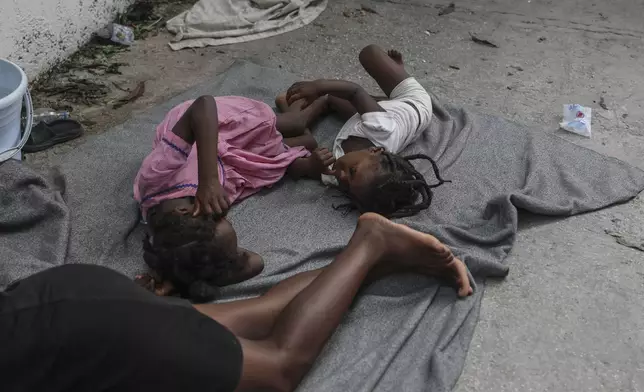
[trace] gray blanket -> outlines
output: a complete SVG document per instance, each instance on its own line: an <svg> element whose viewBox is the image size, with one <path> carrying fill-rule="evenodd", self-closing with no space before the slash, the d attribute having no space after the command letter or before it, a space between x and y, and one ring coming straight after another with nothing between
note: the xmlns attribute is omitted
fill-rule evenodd
<svg viewBox="0 0 644 392"><path fill-rule="evenodd" d="M55 170L45 176L38 174L25 165L13 159L0 164L0 290L17 280L56 265L65 263L69 241L70 227L70 213L63 197L65 190L64 178Z"/></svg>
<svg viewBox="0 0 644 392"><path fill-rule="evenodd" d="M299 390L308 391L450 391L459 376L477 319L486 277L507 275L508 269L503 263L515 239L519 209L552 216L567 216L630 200L644 188L644 172L616 160L566 142L557 137L496 117L445 106L435 101L434 120L421 139L407 153L423 152L437 159L443 177L453 181L437 189L431 209L401 221L419 230L432 233L446 243L466 262L476 281L475 294L466 300L457 300L453 289L419 276L398 276L373 284L361 295ZM62 159L61 166L68 179L67 196L72 218L72 234L66 263L101 263L130 275L146 270L141 255L142 227L135 232L125 246L122 237L136 218L136 206L132 198L132 182L141 161L150 150L155 127L173 105L202 94L236 94L270 102L296 78L292 75L240 62L208 85L199 86L89 141ZM254 296L293 273L325 266L349 239L356 221L356 214L345 215L332 209L338 193L315 182L287 180L235 206L229 215L240 237L240 245L259 252L266 258L267 268L260 277L222 291L223 300ZM2 275L14 277L62 262L67 213L55 193L34 185L9 206L19 213L49 215L46 228L24 224L25 235L16 236L15 245L2 241ZM322 145L330 146L340 123L329 118L314 130ZM32 247L42 243L58 256L50 257ZM431 177L432 169L420 160L418 170ZM4 164L0 171L12 173L15 165ZM39 182L35 176L25 173L26 180Z"/></svg>

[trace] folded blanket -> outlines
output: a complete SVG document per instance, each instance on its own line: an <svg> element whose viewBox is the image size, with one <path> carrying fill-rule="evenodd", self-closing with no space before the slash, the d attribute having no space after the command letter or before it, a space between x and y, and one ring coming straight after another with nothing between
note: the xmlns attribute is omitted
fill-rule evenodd
<svg viewBox="0 0 644 392"><path fill-rule="evenodd" d="M27 166L13 159L0 164L0 290L17 280L51 267L64 264L66 258L69 239L70 217L69 210L63 198L65 184L63 176L54 171L47 177L38 174Z"/></svg>
<svg viewBox="0 0 644 392"><path fill-rule="evenodd" d="M316 19L325 9L327 5L327 0L200 0L189 10L184 12L167 22L166 27L175 36L170 46L173 50L188 48L224 45L261 39L291 31L306 25Z"/></svg>

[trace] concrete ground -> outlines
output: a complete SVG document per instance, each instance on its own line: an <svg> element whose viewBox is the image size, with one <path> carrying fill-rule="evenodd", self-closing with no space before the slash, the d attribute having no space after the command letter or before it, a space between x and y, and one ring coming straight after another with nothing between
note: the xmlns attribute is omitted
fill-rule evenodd
<svg viewBox="0 0 644 392"><path fill-rule="evenodd" d="M566 139L644 168L644 26L642 19L644 4L641 0L584 1L578 0L517 0L457 1L454 13L438 17L439 8L448 4L430 1L334 1L315 23L294 32L264 40L231 46L171 52L167 46L168 35L162 34L137 43L132 51L117 55L132 65L123 68L122 84L147 80L144 97L116 111L102 107L81 107L74 113L95 122L89 133L96 133L221 72L238 57L312 78L317 76L345 78L373 86L359 66L356 53L369 42L400 49L406 57L408 69L443 99L534 125L555 133L564 103L578 103L593 107L593 139L562 134ZM529 218L521 226L518 240L508 262L511 268L508 278L488 285L481 316L457 391L644 391L644 252L618 244L605 230L621 233L628 242L644 243L644 196L633 202L596 213L557 221ZM66 153L79 141L27 158L31 164L44 167L53 155ZM496 43L500 48L490 48L472 43L470 32ZM378 12L354 12L363 5ZM604 109L598 104L603 96Z"/></svg>

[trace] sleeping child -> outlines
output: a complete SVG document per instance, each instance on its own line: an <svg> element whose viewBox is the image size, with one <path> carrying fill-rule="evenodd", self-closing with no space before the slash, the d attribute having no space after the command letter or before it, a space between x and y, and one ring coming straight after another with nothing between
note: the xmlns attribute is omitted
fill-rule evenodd
<svg viewBox="0 0 644 392"><path fill-rule="evenodd" d="M193 101L184 102L171 110L157 128L152 151L144 160L134 182L134 197L139 202L142 216L149 224L150 233L144 241L144 259L154 274L138 277L139 283L161 295L167 295L172 291L198 302L212 300L216 286L224 286L248 279L262 272L263 262L259 255L238 247L236 233L225 217L228 206L278 182L286 173L295 178L306 177L319 178L334 161L327 149L316 149L316 144L306 127L326 109L325 100L318 100L303 110L276 115L268 105L248 98L202 96ZM280 132L299 135L284 139Z"/></svg>
<svg viewBox="0 0 644 392"><path fill-rule="evenodd" d="M429 125L432 115L432 104L430 95L417 81L405 71L401 54L394 50L386 52L374 45L369 45L360 52L359 59L363 67L377 82L388 98L383 99L371 96L357 84L340 80L320 80L296 83L283 95L276 99L277 106L286 113L296 113L300 110L308 110L310 104L321 105L320 99L324 99L328 109L347 121L337 135L332 150L333 157L336 161L330 170L332 175L321 174L323 182L340 187L351 199L349 206L363 212L375 212L390 218L413 215L429 207L432 199L432 189L444 183L433 160L424 154L403 157L398 154L417 139ZM416 159L427 159L431 164L438 183L429 185L422 174L409 162Z"/></svg>
<svg viewBox="0 0 644 392"><path fill-rule="evenodd" d="M414 141L428 127L432 113L431 98L420 84L406 73L399 52L386 53L372 44L361 51L359 59L389 98L379 102L358 85L346 81L324 80L297 83L276 100L283 113L276 115L266 104L242 97L201 97L174 107L158 127L152 153L145 159L135 181L134 194L141 207L142 216L148 221L151 234L144 242L144 259L156 275L143 277L138 281L161 296L174 291L197 302L213 299L215 287L236 283L258 275L264 267L260 255L238 247L236 233L224 216L229 206L277 182L286 174L295 178L308 177L339 186L350 197L351 205L363 212L376 212L389 218L412 215L428 207L432 198L432 188L443 183L435 163L428 157L421 155L402 157L397 154ZM332 151L318 148L308 126L330 110L339 114L347 120L336 138ZM430 160L439 183L431 186L409 161L421 158Z"/></svg>

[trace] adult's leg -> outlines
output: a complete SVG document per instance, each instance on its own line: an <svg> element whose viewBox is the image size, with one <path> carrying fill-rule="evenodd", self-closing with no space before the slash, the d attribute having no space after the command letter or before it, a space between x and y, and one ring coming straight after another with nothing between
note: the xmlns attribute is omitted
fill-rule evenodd
<svg viewBox="0 0 644 392"><path fill-rule="evenodd" d="M385 94L389 96L394 88L401 82L409 76L404 67L402 56L398 51L394 50L386 52L378 46L373 44L363 48L359 55L359 60L362 66L377 83Z"/></svg>
<svg viewBox="0 0 644 392"><path fill-rule="evenodd" d="M324 268L303 272L293 276L279 283L260 297L222 303L199 304L193 305L197 310L217 321L228 328L238 337L253 340L263 339L269 336L275 324L276 319L286 306L325 269ZM370 271L364 283L366 285L395 271L403 272L402 268L392 265L382 265Z"/></svg>
<svg viewBox="0 0 644 392"><path fill-rule="evenodd" d="M267 336L257 339L251 339L238 336L243 350L244 361L239 391L251 390L255 388L280 391L293 391L311 366L348 309L360 287L371 272L380 268L387 270L410 270L430 276L448 278L458 285L459 295L465 296L471 293L466 269L462 262L454 257L447 247L430 235L419 233L405 226L393 223L375 214L365 214L359 220L358 226L345 250L326 268L305 278L294 277L283 282L274 289L273 295L284 298L269 298L273 305L268 307L265 318L259 318L271 329ZM254 318L261 313L261 298L259 300ZM279 304L290 301L279 311ZM223 319L214 315L217 320L226 323Z"/></svg>
<svg viewBox="0 0 644 392"><path fill-rule="evenodd" d="M276 285L260 297L223 303L193 305L197 310L224 325L238 337L253 340L263 339L270 335L277 317L289 303L321 273L323 269L319 269L298 274Z"/></svg>

